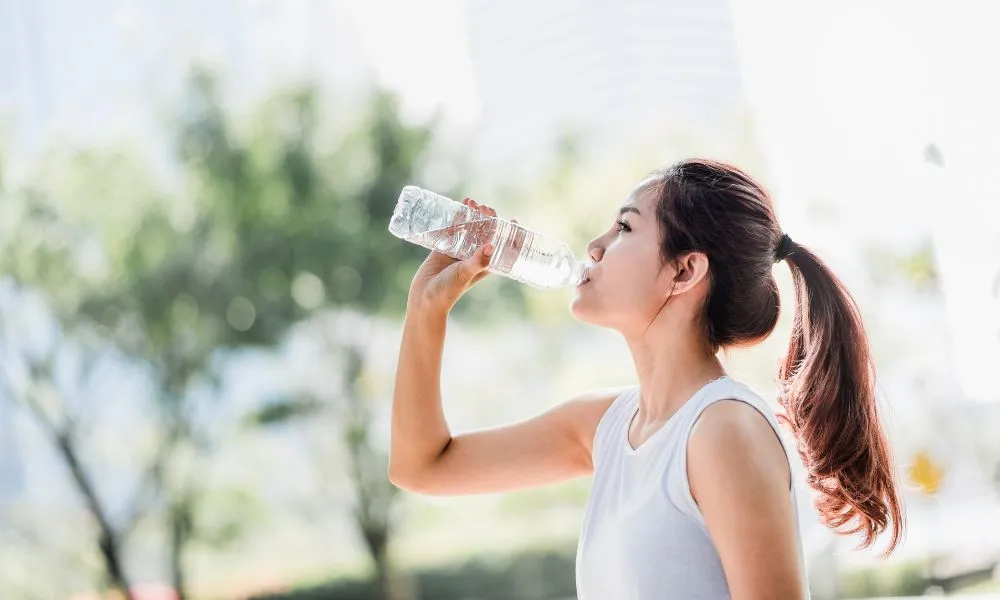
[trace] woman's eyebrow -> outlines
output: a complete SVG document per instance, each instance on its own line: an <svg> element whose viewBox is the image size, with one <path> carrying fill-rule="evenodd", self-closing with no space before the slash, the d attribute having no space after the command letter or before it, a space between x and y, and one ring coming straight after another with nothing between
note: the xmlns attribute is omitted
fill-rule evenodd
<svg viewBox="0 0 1000 600"><path fill-rule="evenodd" d="M624 206L619 209L619 216L627 212L632 212L640 216L641 216L641 212L633 206Z"/></svg>

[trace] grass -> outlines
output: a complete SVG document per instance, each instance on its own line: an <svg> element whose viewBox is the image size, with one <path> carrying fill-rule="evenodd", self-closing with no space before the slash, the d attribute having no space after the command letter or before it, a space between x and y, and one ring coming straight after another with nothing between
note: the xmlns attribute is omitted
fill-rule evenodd
<svg viewBox="0 0 1000 600"><path fill-rule="evenodd" d="M954 595L964 595L979 594L996 593L1000 598L1000 579L993 579L993 580L982 582L959 591Z"/></svg>

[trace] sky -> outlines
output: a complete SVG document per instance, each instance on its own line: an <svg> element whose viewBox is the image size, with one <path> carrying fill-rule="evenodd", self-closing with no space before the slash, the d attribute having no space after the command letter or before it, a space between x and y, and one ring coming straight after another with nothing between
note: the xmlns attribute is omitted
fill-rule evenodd
<svg viewBox="0 0 1000 600"><path fill-rule="evenodd" d="M472 63L468 50L463 0L430 0L422 2L400 2L388 0L350 2L347 8L360 34L362 44L371 61L377 77L382 84L401 93L408 109L415 115L429 115L436 107L442 107L451 119L460 123L471 123L478 115L479 105Z"/></svg>

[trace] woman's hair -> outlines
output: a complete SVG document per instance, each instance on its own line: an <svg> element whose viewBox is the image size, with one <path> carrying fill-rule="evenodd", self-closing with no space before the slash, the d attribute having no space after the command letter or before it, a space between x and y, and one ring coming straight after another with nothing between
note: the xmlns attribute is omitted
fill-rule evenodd
<svg viewBox="0 0 1000 600"><path fill-rule="evenodd" d="M730 165L707 160L685 160L653 174L647 188L655 194L657 218L661 229L661 260L666 264L689 252L701 252L708 256L710 285L701 317L707 341L713 351L752 344L767 338L777 323L780 307L778 288L771 269L776 260L785 259L791 268L797 298L790 347L779 368L780 402L787 414L778 416L795 434L798 452L808 472L808 484L820 494L815 503L826 525L845 535L863 532L863 547L870 547L878 535L892 527L892 535L886 556L900 543L904 527L902 504L896 488L891 450L878 415L872 356L859 309L841 282L813 252L785 236L778 223L769 193L746 173Z"/></svg>

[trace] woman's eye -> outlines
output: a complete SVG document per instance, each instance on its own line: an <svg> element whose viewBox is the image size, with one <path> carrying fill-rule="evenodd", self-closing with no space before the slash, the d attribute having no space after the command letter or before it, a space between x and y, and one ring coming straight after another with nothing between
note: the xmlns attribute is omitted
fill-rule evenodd
<svg viewBox="0 0 1000 600"><path fill-rule="evenodd" d="M626 231L631 231L631 229L629 225L625 221L619 220L618 222L617 220L618 230L619 232Z"/></svg>

